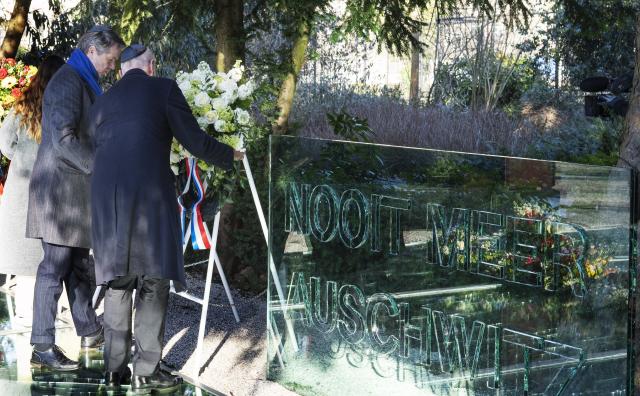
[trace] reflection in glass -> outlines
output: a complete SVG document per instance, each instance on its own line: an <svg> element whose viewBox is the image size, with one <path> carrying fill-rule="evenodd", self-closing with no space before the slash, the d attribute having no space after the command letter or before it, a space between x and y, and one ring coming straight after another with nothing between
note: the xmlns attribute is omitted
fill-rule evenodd
<svg viewBox="0 0 640 396"><path fill-rule="evenodd" d="M632 394L629 324L630 278L630 222L631 172L623 169L419 149L285 137L271 137L270 252L286 299L286 308L278 300L273 276L268 289L269 378L309 395L497 395L581 395ZM290 323L295 337L285 328Z"/></svg>
<svg viewBox="0 0 640 396"><path fill-rule="evenodd" d="M119 390L106 392L103 385L103 375L104 363L102 351L94 350L78 351L79 341L72 327L63 323L57 323L56 342L64 347L71 357L76 356L81 366L78 370L66 372L57 372L42 368L31 367L30 362L31 355L30 334L29 329L12 324L11 318L15 305L12 296L0 291L0 394L13 396L30 395L80 395L85 396L100 395L124 396L130 393L130 386L124 386ZM212 395L190 384L186 383L178 387L163 391L163 395L173 396L202 395Z"/></svg>

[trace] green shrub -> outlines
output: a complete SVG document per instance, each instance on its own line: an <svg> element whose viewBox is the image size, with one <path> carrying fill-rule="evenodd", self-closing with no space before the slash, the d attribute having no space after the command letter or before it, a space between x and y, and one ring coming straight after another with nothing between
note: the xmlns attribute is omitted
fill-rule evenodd
<svg viewBox="0 0 640 396"><path fill-rule="evenodd" d="M581 112L575 111L556 130L549 133L542 133L538 139L530 146L527 155L535 158L583 163L597 165L614 165L617 161L619 139L621 135L624 121L621 117L601 118L587 118Z"/></svg>
<svg viewBox="0 0 640 396"><path fill-rule="evenodd" d="M348 113L344 109L338 113L327 113L327 119L333 130L336 135L349 140L361 141L366 142L370 142L371 138L374 134L369 126L366 118L362 118L356 117Z"/></svg>
<svg viewBox="0 0 640 396"><path fill-rule="evenodd" d="M538 80L538 72L534 63L526 58L513 59L504 57L492 52L486 62L492 65L491 70L478 74L475 59L462 59L453 63L445 63L440 65L436 73L433 91L433 102L441 103L454 108L483 108L488 97L494 95L484 89L488 83L504 84L502 91L497 93L496 107L504 107L519 101L523 94L529 90ZM476 87L474 99L474 84Z"/></svg>

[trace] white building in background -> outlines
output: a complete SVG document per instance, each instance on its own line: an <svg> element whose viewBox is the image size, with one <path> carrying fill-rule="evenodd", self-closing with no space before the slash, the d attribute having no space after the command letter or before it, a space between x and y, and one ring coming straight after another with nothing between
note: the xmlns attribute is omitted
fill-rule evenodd
<svg viewBox="0 0 640 396"><path fill-rule="evenodd" d="M302 82L320 82L325 78L331 77L341 81L349 81L355 85L363 83L370 86L399 89L408 99L411 71L411 56L401 57L392 55L384 47L380 53L374 44L368 49L359 48L346 54L342 59L337 59L340 46L329 42L328 38L317 37L317 50L321 57L309 59L303 71ZM428 27L421 33L420 40L427 44L426 50L419 56L418 69L420 91L422 95L426 95L434 81L434 75L438 62L449 61L462 55L462 51L468 51L474 48L464 47L470 43L462 43L455 49L454 41L475 39L479 25L488 21L478 17L478 13L469 8L456 15L438 19L436 14L427 19ZM498 19L493 30L493 38L498 44L506 40L505 52L514 54L519 50L515 47L545 27L544 17L549 15L556 0L527 0L531 6L532 16L527 34L523 35L514 30L508 31L507 26ZM344 75L333 75L341 70L340 64L347 65L356 64L360 67L344 67ZM343 0L338 0L335 5L338 14ZM330 58L330 62L323 58L323 54Z"/></svg>

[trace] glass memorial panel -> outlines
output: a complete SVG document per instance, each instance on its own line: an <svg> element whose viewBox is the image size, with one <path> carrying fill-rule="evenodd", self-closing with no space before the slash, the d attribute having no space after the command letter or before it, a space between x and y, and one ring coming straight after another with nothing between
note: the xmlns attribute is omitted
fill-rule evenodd
<svg viewBox="0 0 640 396"><path fill-rule="evenodd" d="M633 354L629 328L633 310L630 280L634 263L630 258L632 173L627 169L382 145L274 136L270 142L268 337L268 377L303 395L633 395Z"/></svg>

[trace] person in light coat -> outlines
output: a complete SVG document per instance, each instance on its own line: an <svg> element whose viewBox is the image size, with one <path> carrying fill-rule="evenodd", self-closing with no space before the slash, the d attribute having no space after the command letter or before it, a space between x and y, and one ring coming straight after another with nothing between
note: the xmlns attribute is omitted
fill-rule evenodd
<svg viewBox="0 0 640 396"><path fill-rule="evenodd" d="M30 84L6 116L0 128L0 152L12 161L7 177L5 189L0 206L0 274L16 275L15 298L17 324L31 326L32 317L33 293L37 268L43 257L41 241L25 238L29 190L29 184L39 144L41 140L41 129L42 99L45 88L52 77L64 63L63 59L57 56L50 56L44 60Z"/></svg>

